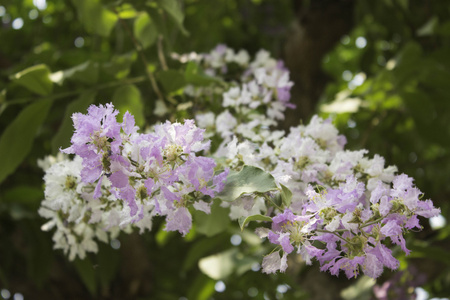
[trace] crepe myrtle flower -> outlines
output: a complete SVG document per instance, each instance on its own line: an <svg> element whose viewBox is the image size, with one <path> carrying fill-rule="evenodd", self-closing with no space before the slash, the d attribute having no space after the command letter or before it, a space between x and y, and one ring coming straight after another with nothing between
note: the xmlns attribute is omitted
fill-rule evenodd
<svg viewBox="0 0 450 300"><path fill-rule="evenodd" d="M176 230L185 235L191 227L192 219L188 209L191 205L195 208L209 213L209 201L202 201L213 197L224 188L228 170L215 174L216 163L214 159L197 154L210 148L210 141L204 139L204 129L197 128L193 120L186 120L182 123L167 122L154 126L154 131L146 134L139 133L133 116L126 111L122 123L117 122L116 117L119 112L110 104L96 106L91 104L86 115L79 113L73 114L75 132L71 140L72 146L61 151L70 154L74 154L82 159L81 180L85 183L96 184L92 198L97 199L106 193L112 195L126 204L129 217L126 222L139 223L143 218L158 214L166 217L167 223L166 230ZM154 207L150 216L145 216L145 211L149 211L149 207ZM104 181L108 182L108 188L103 188Z"/></svg>
<svg viewBox="0 0 450 300"><path fill-rule="evenodd" d="M382 242L386 239L399 246L407 255L411 252L407 249L403 233L415 228L421 228L417 216L431 217L439 214L440 210L434 207L430 200L420 200L421 193L413 184L412 178L402 174L395 177L391 188L380 180L372 192L368 191L363 183L358 181L354 175L348 176L346 181L340 184L338 188L322 188L319 193L310 185L305 192L309 200L304 204L301 212L294 212L288 208L273 217L271 229L258 228L257 233L260 237L267 237L272 244L277 245L274 251L263 259L263 272L272 273L278 270L282 272L286 271L285 257L296 249L307 264L311 264L311 259L315 258L320 264L322 271L328 271L337 277L342 270L348 278L356 277L361 273L373 278L377 278L382 274L384 267L394 270L399 267L399 261L393 257L392 251ZM320 242L324 246L317 246Z"/></svg>

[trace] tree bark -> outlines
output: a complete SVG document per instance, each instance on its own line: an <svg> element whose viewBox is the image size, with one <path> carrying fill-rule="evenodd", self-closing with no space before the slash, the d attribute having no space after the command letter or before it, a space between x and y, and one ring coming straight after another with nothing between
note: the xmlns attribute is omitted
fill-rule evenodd
<svg viewBox="0 0 450 300"><path fill-rule="evenodd" d="M293 2L297 17L292 26L290 37L285 46L285 57L286 65L291 73L291 78L295 84L292 90L292 102L298 106L295 110L288 110L286 113L286 121L283 127L286 129L299 123L300 119L306 122L314 112L317 104L323 92L326 85L330 79L321 69L322 61L326 54L331 51L342 36L349 33L353 27L354 23L354 12L355 0L326 0L300 1L294 0Z"/></svg>

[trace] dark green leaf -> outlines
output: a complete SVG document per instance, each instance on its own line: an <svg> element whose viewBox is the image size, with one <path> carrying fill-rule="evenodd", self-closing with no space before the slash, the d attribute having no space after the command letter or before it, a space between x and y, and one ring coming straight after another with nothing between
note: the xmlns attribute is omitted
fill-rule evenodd
<svg viewBox="0 0 450 300"><path fill-rule="evenodd" d="M178 0L159 0L158 2L160 7L162 7L170 16L175 22L175 23L179 28L183 34L187 36L189 34L186 30L183 25L184 17L184 15L181 9L180 4Z"/></svg>
<svg viewBox="0 0 450 300"><path fill-rule="evenodd" d="M52 92L53 84L50 78L50 71L48 67L44 64L40 64L26 69L20 72L13 75L11 79L16 83L25 87L29 90L36 93L40 95L48 95Z"/></svg>
<svg viewBox="0 0 450 300"><path fill-rule="evenodd" d="M108 244L100 242L98 243L100 255L97 256L98 260L97 259L98 267L95 269L98 275L101 285L108 287L110 283L114 278L117 274L118 269L120 260L120 253L118 250L114 249Z"/></svg>
<svg viewBox="0 0 450 300"><path fill-rule="evenodd" d="M136 52L132 51L131 52L121 55L114 56L109 62L103 64L102 67L103 71L108 75L117 79L120 79L128 76L132 62L136 60L137 56Z"/></svg>
<svg viewBox="0 0 450 300"><path fill-rule="evenodd" d="M194 221L196 225L196 231L210 237L222 232L225 231L230 223L230 219L228 216L229 210L220 206L220 201L215 201L212 206L210 215L200 211L195 211L193 215L194 215Z"/></svg>
<svg viewBox="0 0 450 300"><path fill-rule="evenodd" d="M97 82L99 73L98 63L90 61L86 61L86 62L66 70L57 72L51 74L51 78L56 84L61 84L67 79L89 84L93 84Z"/></svg>
<svg viewBox="0 0 450 300"><path fill-rule="evenodd" d="M147 13L143 13L135 20L134 25L134 35L141 44L144 49L154 44L157 38L158 34L157 30L155 25Z"/></svg>
<svg viewBox="0 0 450 300"><path fill-rule="evenodd" d="M227 179L227 182L222 192L216 196L224 201L233 201L237 198L243 194L250 194L255 192L262 193L278 189L274 179L272 175L266 172L259 168L252 166L245 165L241 171L236 173L237 172L230 173Z"/></svg>
<svg viewBox="0 0 450 300"><path fill-rule="evenodd" d="M54 155L58 152L60 148L64 149L70 146L70 139L73 133L73 123L71 118L72 114L76 112L80 112L85 113L89 105L93 103L96 95L96 91L88 91L81 94L78 99L75 100L68 104L61 124L56 134L53 138L51 143L52 145L52 152Z"/></svg>
<svg viewBox="0 0 450 300"><path fill-rule="evenodd" d="M162 71L158 73L158 77L159 81L163 84L164 90L168 93L175 91L185 86L186 84L183 74L178 71L174 70L169 70L165 71Z"/></svg>
<svg viewBox="0 0 450 300"><path fill-rule="evenodd" d="M192 283L190 287L189 286L188 295L188 299L209 300L214 293L215 291L215 280L212 279L205 275L201 273L192 281Z"/></svg>
<svg viewBox="0 0 450 300"><path fill-rule="evenodd" d="M73 5L76 7L79 19L89 33L94 33L106 37L108 37L118 18L114 13L104 8L101 4L99 0L72 0Z"/></svg>
<svg viewBox="0 0 450 300"><path fill-rule="evenodd" d="M4 89L0 91L0 105L6 102L6 89Z"/></svg>
<svg viewBox="0 0 450 300"><path fill-rule="evenodd" d="M4 192L3 197L3 201L11 203L19 203L27 207L28 209L36 211L39 208L40 202L44 197L44 193L43 192L42 187L38 186L37 187L23 184L24 185L19 185L8 189Z"/></svg>
<svg viewBox="0 0 450 300"><path fill-rule="evenodd" d="M268 216L258 214L256 215L249 216L247 217L243 217L239 218L239 225L242 231L243 230L244 230L245 225L252 221L261 221L272 222L272 218Z"/></svg>
<svg viewBox="0 0 450 300"><path fill-rule="evenodd" d="M197 63L193 62L189 62L186 67L185 75L185 79L187 83L192 84L196 86L206 86L214 83L218 83L222 82L218 79L207 75L202 72Z"/></svg>
<svg viewBox="0 0 450 300"><path fill-rule="evenodd" d="M190 247L183 264L182 270L185 272L189 271L196 264L200 258L204 257L207 253L211 253L215 249L224 245L229 241L229 235L223 234L208 238L204 238L195 242L192 247Z"/></svg>
<svg viewBox="0 0 450 300"><path fill-rule="evenodd" d="M136 17L138 13L134 7L130 4L129 3L125 3L120 6L116 8L118 14L121 19L129 19L134 18Z"/></svg>
<svg viewBox="0 0 450 300"><path fill-rule="evenodd" d="M221 280L226 278L231 275L236 267L235 262L234 256L238 253L236 248L232 248L223 252L203 258L199 262L199 267L202 272L207 275L213 279L217 280Z"/></svg>
<svg viewBox="0 0 450 300"><path fill-rule="evenodd" d="M281 188L281 195L283 204L287 207L289 207L291 203L292 197L292 192L287 187L282 184L280 184Z"/></svg>
<svg viewBox="0 0 450 300"><path fill-rule="evenodd" d="M30 105L23 109L10 125L5 130L0 138L0 165L2 166L0 169L0 183L10 174L14 171L25 158L31 149L36 133L45 119L53 102L50 100L41 100Z"/></svg>
<svg viewBox="0 0 450 300"><path fill-rule="evenodd" d="M155 27L158 33L165 37L169 36L169 33L167 29L167 26L165 26L165 21L166 19L163 13L164 12L156 7L151 6L146 8L146 11ZM164 42L165 40L167 46L171 46L168 44L169 40L170 39L164 39ZM167 47L170 48L172 47Z"/></svg>
<svg viewBox="0 0 450 300"><path fill-rule="evenodd" d="M432 36L435 31L438 25L439 21L438 17L437 16L433 16L421 27L418 29L416 31L417 36Z"/></svg>
<svg viewBox="0 0 450 300"><path fill-rule="evenodd" d="M84 284L91 294L91 295L95 295L97 290L97 281L96 279L94 266L89 258L90 257L86 257L82 260L78 258L72 263L77 271L77 272L81 279Z"/></svg>
<svg viewBox="0 0 450 300"><path fill-rule="evenodd" d="M127 86L122 86L116 89L112 98L112 101L116 109L120 111L118 116L118 120L122 120L124 113L127 111L134 116L136 125L141 126L145 125L145 120L143 111L144 109L139 89L134 85L125 85Z"/></svg>
<svg viewBox="0 0 450 300"><path fill-rule="evenodd" d="M204 258L199 261L199 267L202 272L207 275L213 279L218 280L223 280L233 274L240 275L251 269L251 266L258 261L253 257L243 255L237 248L233 248L217 254L209 256Z"/></svg>
<svg viewBox="0 0 450 300"><path fill-rule="evenodd" d="M41 287L47 279L50 273L54 253L52 250L52 242L49 238L49 235L40 230L38 220L34 219L24 223L27 229L25 232L28 246L27 259L27 263L28 273L30 277L37 286Z"/></svg>

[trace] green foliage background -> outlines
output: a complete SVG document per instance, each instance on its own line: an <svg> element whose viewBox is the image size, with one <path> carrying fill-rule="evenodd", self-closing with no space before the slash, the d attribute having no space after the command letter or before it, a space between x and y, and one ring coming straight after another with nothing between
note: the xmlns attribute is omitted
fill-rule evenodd
<svg viewBox="0 0 450 300"><path fill-rule="evenodd" d="M52 250L51 234L40 230L43 221L36 213L43 196L42 172L37 166L37 160L68 146L72 132L71 113L86 110L90 104L112 102L123 112L127 110L134 114L140 126L150 125L169 116L155 117L156 99L163 98L173 118L192 117L192 111L180 109L187 103L179 89L186 83L209 84L196 71L171 59L170 53L205 52L222 42L236 49L245 48L252 54L261 48L269 50L274 56L286 59L285 44L294 38L293 24L301 22L315 6L332 7L332 1L150 0L123 1L77 0L46 0L46 9L38 10L31 0L4 0L0 7L0 288L23 294L26 299L185 299L328 299L371 299L373 283L336 278L318 272L318 266L307 267L301 262L293 262L287 273L270 276L251 270L271 248L260 244L249 228L240 233L239 224L229 223L226 210L217 205L213 207L214 220L201 213L194 216L198 225L184 240L177 234L164 232L161 220L156 220L152 233L124 235L120 237L120 250L101 244L99 254L71 263L58 251ZM441 208L443 216L449 220L450 172L450 7L449 1L370 0L342 1L351 4L353 17L351 30L322 57L321 70L327 74L328 83L318 99L311 99L317 113L332 117L339 129L347 136L349 149L365 148L386 158L387 164L396 164L400 171L414 177L419 188ZM427 276L420 283L432 296L450 296L449 225L434 231L424 222L424 231L408 236L408 247L414 251L409 257L401 257L402 284L409 283L408 273ZM237 246L230 244L230 237L239 234L244 242ZM215 292L215 284L220 279L226 284L225 292ZM375 284L380 285L396 274L386 272ZM12 26L19 17L23 20L23 27L15 30ZM329 298L323 287L328 286L334 294ZM216 273L206 266L217 264ZM306 120L286 120L295 124Z"/></svg>

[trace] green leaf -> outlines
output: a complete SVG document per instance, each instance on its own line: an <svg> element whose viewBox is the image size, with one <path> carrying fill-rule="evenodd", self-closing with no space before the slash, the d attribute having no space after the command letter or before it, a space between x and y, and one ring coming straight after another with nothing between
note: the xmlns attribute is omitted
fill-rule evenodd
<svg viewBox="0 0 450 300"><path fill-rule="evenodd" d="M438 26L439 20L437 16L433 16L421 27L418 29L416 31L417 36L421 37L424 36L429 36L433 35L435 31Z"/></svg>
<svg viewBox="0 0 450 300"><path fill-rule="evenodd" d="M162 10L158 9L158 7L154 6L148 6L147 8L146 6L146 11L159 34L162 34L163 37L168 37L169 35L166 24L166 19L164 14ZM171 47L169 39L164 39L165 44L169 48L165 50L170 51Z"/></svg>
<svg viewBox="0 0 450 300"><path fill-rule="evenodd" d="M108 75L114 77L112 78L120 79L128 76L132 62L136 60L137 56L136 51L132 51L122 55L113 56L110 61L103 64L102 67L103 71Z"/></svg>
<svg viewBox="0 0 450 300"><path fill-rule="evenodd" d="M5 130L0 138L0 183L10 174L14 171L25 158L31 149L36 133L45 119L53 102L50 100L47 99L35 102L23 109L10 125Z"/></svg>
<svg viewBox="0 0 450 300"><path fill-rule="evenodd" d="M353 284L346 288L342 290L340 296L341 294L342 299L347 300L367 300L372 299L371 294L372 296L372 291L373 287L376 283L376 280L367 276L364 276L359 279Z"/></svg>
<svg viewBox="0 0 450 300"><path fill-rule="evenodd" d="M243 255L237 248L233 248L217 254L206 257L201 259L198 264L200 269L203 273L216 280L221 280L225 279L234 273L239 276L251 269L251 266L256 262L258 262L256 258L248 256Z"/></svg>
<svg viewBox="0 0 450 300"><path fill-rule="evenodd" d="M186 67L185 75L185 79L187 83L192 84L196 86L205 86L216 83L216 84L221 82L222 81L218 79L204 74L196 62L189 62Z"/></svg>
<svg viewBox="0 0 450 300"><path fill-rule="evenodd" d="M50 78L50 71L46 64L40 64L26 69L13 75L11 79L16 83L25 87L29 90L43 96L48 95L52 92L53 84Z"/></svg>
<svg viewBox="0 0 450 300"><path fill-rule="evenodd" d="M193 215L195 221L193 222L197 225L196 227L196 231L210 237L222 232L228 229L228 226L231 222L228 216L229 210L220 206L220 202L215 200L212 206L210 215L200 211L194 211Z"/></svg>
<svg viewBox="0 0 450 300"><path fill-rule="evenodd" d="M73 133L73 122L71 116L76 112L86 112L87 108L94 102L95 98L97 92L93 91L86 91L79 96L79 98L73 101L67 105L65 113L58 131L51 141L52 148L52 152L54 155L58 152L60 148L64 149L70 146L70 140Z"/></svg>
<svg viewBox="0 0 450 300"><path fill-rule="evenodd" d="M280 184L281 188L281 195L283 204L287 207L289 207L291 203L292 197L292 192L287 187L282 184Z"/></svg>
<svg viewBox="0 0 450 300"><path fill-rule="evenodd" d="M101 4L99 0L72 0L73 5L76 7L79 20L85 27L86 31L106 37L109 36L111 31L118 19L118 17L112 12L104 8Z"/></svg>
<svg viewBox="0 0 450 300"><path fill-rule="evenodd" d="M120 6L116 7L117 12L120 18L123 19L129 19L134 18L136 17L138 13L134 7L130 4L129 3L125 3Z"/></svg>
<svg viewBox="0 0 450 300"><path fill-rule="evenodd" d="M6 89L4 89L0 91L0 105L5 103L6 101Z"/></svg>
<svg viewBox="0 0 450 300"><path fill-rule="evenodd" d="M68 79L88 84L93 84L97 82L99 75L99 68L98 63L90 61L86 61L86 62L66 70L56 72L51 74L50 78L54 82L60 85L67 79Z"/></svg>
<svg viewBox="0 0 450 300"><path fill-rule="evenodd" d="M192 280L190 285L189 286L188 294L187 295L188 299L205 300L211 299L211 297L215 292L215 287L216 281L201 273L200 273L196 276L195 280Z"/></svg>
<svg viewBox="0 0 450 300"><path fill-rule="evenodd" d="M170 16L175 22L175 23L179 28L184 35L188 37L189 34L183 25L184 17L184 15L181 9L179 1L175 0L159 0L158 2L159 6L163 8Z"/></svg>
<svg viewBox="0 0 450 300"><path fill-rule="evenodd" d="M162 71L157 74L158 79L161 83L163 86L165 91L168 93L178 90L186 85L185 78L184 80L184 76L181 72L174 70L168 70L166 71Z"/></svg>
<svg viewBox="0 0 450 300"><path fill-rule="evenodd" d="M147 13L143 13L135 20L134 25L133 31L136 38L141 44L144 49L154 44L157 38L158 34L157 29L155 25L152 21Z"/></svg>
<svg viewBox="0 0 450 300"><path fill-rule="evenodd" d="M204 256L209 253L213 253L213 250L221 247L221 245L225 245L229 240L229 235L225 234L221 234L210 238L208 237L195 241L187 254L183 262L183 265L181 269L184 272L191 270L193 266L197 264L198 260Z"/></svg>
<svg viewBox="0 0 450 300"><path fill-rule="evenodd" d="M134 85L126 85L120 87L116 89L112 98L112 101L116 109L120 111L118 116L118 120L122 120L124 113L127 111L134 116L136 125L142 127L145 123L145 119L143 111L144 109L139 89Z"/></svg>
<svg viewBox="0 0 450 300"><path fill-rule="evenodd" d="M101 284L107 288L111 282L117 274L119 266L120 258L120 253L118 250L114 249L108 244L102 243L98 243L100 255L97 256L97 260L98 266L96 270Z"/></svg>
<svg viewBox="0 0 450 300"><path fill-rule="evenodd" d="M268 216L258 214L256 215L249 216L247 217L243 217L239 218L239 225L242 231L244 230L245 225L252 221L261 221L272 222L272 218Z"/></svg>
<svg viewBox="0 0 450 300"><path fill-rule="evenodd" d="M91 295L95 295L97 290L97 282L95 274L95 270L93 265L89 257L86 257L82 260L78 258L74 261L73 260L73 264L79 275L82 281L91 294Z"/></svg>
<svg viewBox="0 0 450 300"><path fill-rule="evenodd" d="M233 172L232 174L228 175L227 182L222 192L216 196L224 201L233 201L237 198L243 194L250 194L255 192L262 193L269 192L267 191L277 190L277 186L274 179L272 175L266 172L259 168L252 166L245 165L240 172Z"/></svg>
<svg viewBox="0 0 450 300"><path fill-rule="evenodd" d="M235 262L234 257L238 251L236 248L232 248L223 252L203 258L199 262L199 268L203 273L216 280L220 280L224 279L232 274L235 268Z"/></svg>
<svg viewBox="0 0 450 300"><path fill-rule="evenodd" d="M33 283L42 288L50 274L54 253L52 250L52 242L49 238L48 234L40 230L40 220L36 219L21 223L24 224L23 233L28 245L28 251L26 252L27 262L26 266L27 266L29 278L33 278Z"/></svg>
<svg viewBox="0 0 450 300"><path fill-rule="evenodd" d="M40 205L40 203L44 197L43 190L41 186L31 186L26 184L22 184L17 186L12 187L4 191L2 199L4 201L7 203L17 203L27 207L29 210L37 211Z"/></svg>

